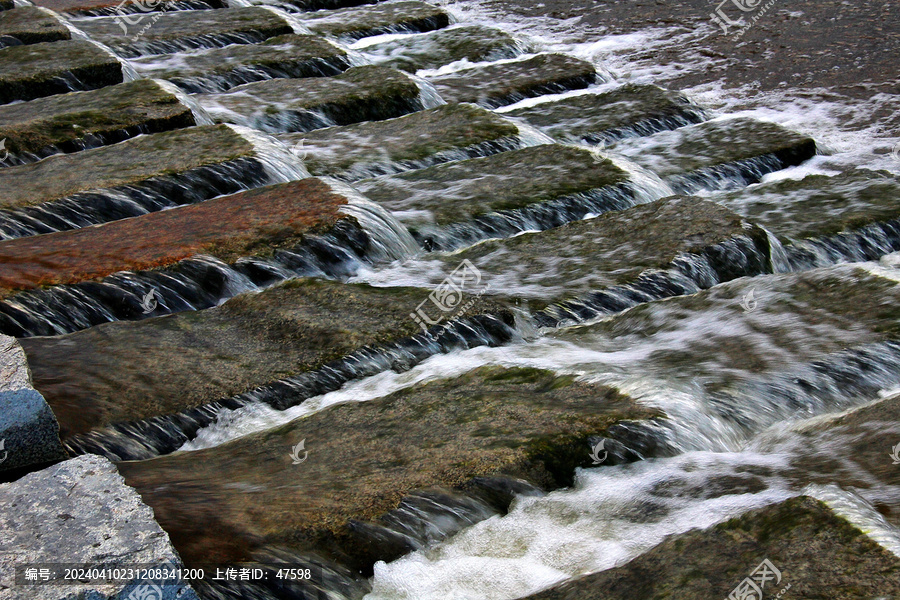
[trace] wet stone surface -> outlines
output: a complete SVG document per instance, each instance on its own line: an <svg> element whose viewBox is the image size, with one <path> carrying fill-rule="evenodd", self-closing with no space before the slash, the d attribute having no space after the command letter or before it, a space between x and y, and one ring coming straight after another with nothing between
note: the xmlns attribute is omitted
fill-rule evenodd
<svg viewBox="0 0 900 600"><path fill-rule="evenodd" d="M467 152L489 154L493 151L519 146L519 129L515 124L489 111L470 104L448 104L393 119L320 129L309 133L278 136L291 147L312 175L339 175L348 179L356 179L368 173L424 167L430 164L468 157Z"/></svg>
<svg viewBox="0 0 900 600"><path fill-rule="evenodd" d="M122 68L117 59L94 44L81 40L65 40L56 42L49 42L4 48L0 49L0 105L17 100L27 100L72 91L94 89L123 82Z"/></svg>
<svg viewBox="0 0 900 600"><path fill-rule="evenodd" d="M511 104L525 98L587 87L601 78L590 63L573 57L559 54L541 54L525 60L475 67L428 79L446 102L472 102L490 108Z"/></svg>
<svg viewBox="0 0 900 600"><path fill-rule="evenodd" d="M43 42L50 42L70 39L71 35L68 29L59 19L49 12L37 7L24 6L0 13L0 47L22 44L31 44Z"/></svg>
<svg viewBox="0 0 900 600"><path fill-rule="evenodd" d="M178 55L168 59L155 56L135 59L132 63L144 76L168 80L180 88L190 93L224 91L238 85L255 81L274 78L295 78L336 75L350 67L346 52L325 40L315 36L289 34L273 37L259 44L236 44L195 53Z"/></svg>
<svg viewBox="0 0 900 600"><path fill-rule="evenodd" d="M360 50L375 63L413 73L422 69L431 69L462 60L473 62L489 61L514 58L522 52L520 45L512 36L498 29L476 25L464 25L436 31L422 36L407 36L366 46Z"/></svg>
<svg viewBox="0 0 900 600"><path fill-rule="evenodd" d="M225 93L197 96L200 101L217 122L228 122L245 125L271 132L307 131L332 125L345 125L361 121L393 118L422 108L419 88L416 82L400 71L376 66L363 66L352 68L334 77L293 79L276 79L239 86Z"/></svg>
<svg viewBox="0 0 900 600"><path fill-rule="evenodd" d="M0 138L6 138L6 150L12 155L6 163L28 162L59 152L73 152L84 148L118 142L142 133L153 133L195 125L193 113L173 94L154 81L139 80L96 90L58 95L26 102L0 106Z"/></svg>
<svg viewBox="0 0 900 600"><path fill-rule="evenodd" d="M415 32L424 32L446 27L450 21L449 15L440 8L415 0L400 0L380 3L374 5L348 8L331 11L322 11L300 16L304 24L315 34L331 36L347 40L353 40L386 33Z"/></svg>
<svg viewBox="0 0 900 600"><path fill-rule="evenodd" d="M655 86L628 84L609 92L579 95L504 112L508 116L521 118L561 141L594 143L613 140L624 137L642 136L699 122L704 120L703 109L691 103L682 95Z"/></svg>

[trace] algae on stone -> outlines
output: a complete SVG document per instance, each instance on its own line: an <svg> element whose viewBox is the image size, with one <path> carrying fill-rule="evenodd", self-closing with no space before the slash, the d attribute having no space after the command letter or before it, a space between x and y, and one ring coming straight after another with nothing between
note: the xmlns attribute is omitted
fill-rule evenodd
<svg viewBox="0 0 900 600"><path fill-rule="evenodd" d="M305 15L299 15L302 21L313 33L353 40L386 33L413 32L424 32L446 27L450 21L449 15L439 8L417 0L400 0L391 2L383 2L378 4L327 11L319 11Z"/></svg>
<svg viewBox="0 0 900 600"><path fill-rule="evenodd" d="M44 9L32 6L23 6L14 9L0 12L0 45L4 38L12 38L22 44L30 44L71 39L71 34L63 22L52 13Z"/></svg>

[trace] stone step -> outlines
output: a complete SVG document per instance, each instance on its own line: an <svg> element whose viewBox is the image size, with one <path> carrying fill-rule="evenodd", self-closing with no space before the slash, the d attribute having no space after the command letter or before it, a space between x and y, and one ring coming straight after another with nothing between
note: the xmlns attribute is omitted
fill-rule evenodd
<svg viewBox="0 0 900 600"><path fill-rule="evenodd" d="M144 503L136 491L125 483L111 462L98 456L82 456L55 465L0 486L0 532L9 551L0 552L0 588L4 589L4 598L10 600L81 598L137 598L147 592L146 598L153 598L156 590L165 589L169 597L181 600L200 600L186 580L110 579L110 583L102 584L62 579L64 572L60 568L54 584L24 581L21 571L25 564L46 567L63 559L86 569L100 564L108 568L136 569L140 565L180 569L183 564L168 536L154 519L153 510Z"/></svg>
<svg viewBox="0 0 900 600"><path fill-rule="evenodd" d="M816 144L810 137L791 131L773 123L744 118L731 118L705 122L671 131L661 132L645 138L634 138L622 140L611 147L610 152L623 155L643 167L655 173L668 182L676 193L690 193L702 189L720 189L757 183L764 174L800 164L816 155Z"/></svg>
<svg viewBox="0 0 900 600"><path fill-rule="evenodd" d="M300 134L287 134L279 136L303 162L305 167L314 175L329 175L351 180L363 177L426 167L438 163L486 155L519 147L522 143L520 131L516 125L488 110L469 104L449 104L392 119L322 129Z"/></svg>
<svg viewBox="0 0 900 600"><path fill-rule="evenodd" d="M521 118L560 141L598 143L611 141L625 137L643 136L705 121L704 111L680 94L650 85L628 84L609 92L579 95L503 112L508 116Z"/></svg>
<svg viewBox="0 0 900 600"><path fill-rule="evenodd" d="M156 56L133 59L131 63L143 76L168 80L186 92L195 93L224 91L241 84L273 78L298 78L336 75L345 70L351 65L346 52L328 41L316 36L288 34L271 38L259 44L235 44L201 52L175 55L168 59Z"/></svg>
<svg viewBox="0 0 900 600"><path fill-rule="evenodd" d="M69 229L135 216L181 204L192 203L266 183L270 179L252 143L227 125L195 127L133 138L117 144L71 154L51 156L39 162L0 169L0 231L6 239Z"/></svg>
<svg viewBox="0 0 900 600"><path fill-rule="evenodd" d="M785 591L786 597L807 598L888 598L900 595L900 580L895 576L900 567L900 559L868 536L859 526L852 524L822 502L808 496L799 496L771 506L754 510L710 528L675 535L624 565L564 582L539 593L527 596L527 600L615 600L672 597L682 600L707 600L711 598L762 598L752 586L762 590L766 597L777 598ZM757 572L765 560L778 571Z"/></svg>
<svg viewBox="0 0 900 600"><path fill-rule="evenodd" d="M164 6L164 11L187 10L198 10L228 7L226 0L175 0L142 2L141 0L31 0L36 6L40 6L58 13L80 16L132 15L136 13L145 13Z"/></svg>
<svg viewBox="0 0 900 600"><path fill-rule="evenodd" d="M511 36L501 30L480 25L463 25L415 36L405 36L366 46L359 50L374 63L413 73L422 69L432 69L461 60L473 62L493 61L514 58L523 52L522 45Z"/></svg>
<svg viewBox="0 0 900 600"><path fill-rule="evenodd" d="M227 262L258 252L269 253L280 247L291 247L299 243L310 233L322 233L332 229L345 215L339 212L348 200L319 179L309 178L281 184L254 189L192 205L152 213L91 227L0 242L0 297L8 295L11 291L79 282L103 277L119 271L161 268L196 254L206 254Z"/></svg>
<svg viewBox="0 0 900 600"><path fill-rule="evenodd" d="M148 504L186 562L203 561L214 555L244 560L254 558L270 547L282 547L301 559L311 554L337 562L352 572L370 576L375 560L389 561L477 521L507 510L516 492L534 494L572 484L576 467L592 465L591 442L601 436L616 439L623 423L658 418L660 414L607 387L536 369L485 367L451 379L416 385L381 398L332 406L277 428L249 435L219 447L171 455L150 461L124 463L119 466L129 485L134 486ZM448 527L436 528L404 514L437 490L440 498L452 498L461 492L469 507L461 516L448 509L442 520ZM291 458L291 449L305 441L301 465ZM434 534L417 536L416 529L431 530Z"/></svg>
<svg viewBox="0 0 900 600"><path fill-rule="evenodd" d="M207 48L238 44L258 43L271 37L293 33L293 29L286 20L274 12L261 7L241 7L215 10L142 13L126 23L121 17L99 17L77 21L77 26L93 39L108 46L120 56L130 58L142 55L171 53L193 48Z"/></svg>
<svg viewBox="0 0 900 600"><path fill-rule="evenodd" d="M27 338L22 340L37 390L44 394L60 424L63 439L113 425L186 411L268 385L274 390L266 402L282 410L309 397L300 381L308 381L313 395L337 388L351 378L340 359L362 349L376 357L375 349L414 335L420 330L408 313L428 292L418 288L375 288L367 285L301 278L255 293L242 294L214 308L134 322L108 323L64 336ZM351 363L362 364L373 374L391 368L391 360L374 360L362 351ZM132 455L127 438L118 457L145 458ZM294 383L274 384L278 379L309 376ZM419 345L424 358L441 350ZM500 310L499 304L487 301L483 310ZM166 451L174 450L189 438L178 432L181 440ZM140 442L153 444L152 430ZM116 375L114 380L107 375L114 364ZM114 437L111 450L117 450Z"/></svg>
<svg viewBox="0 0 900 600"><path fill-rule="evenodd" d="M271 132L307 131L333 125L345 125L362 121L390 119L423 108L418 84L406 74L386 67L362 66L353 68L333 77L293 79L276 79L241 85L225 93L197 95L198 99L216 121L239 124Z"/></svg>
<svg viewBox="0 0 900 600"><path fill-rule="evenodd" d="M150 80L139 80L95 90L58 95L24 102L0 106L0 138L7 140L5 146L9 154L4 164L20 164L37 160L61 152L68 153L118 142L141 134L154 133L195 125L195 120L190 108L182 103L164 84Z"/></svg>
<svg viewBox="0 0 900 600"><path fill-rule="evenodd" d="M585 88L602 79L590 63L570 56L558 54L541 54L527 59L470 68L444 75L427 78L443 99L449 102L472 102L490 108L507 105L526 98L575 89Z"/></svg>
<svg viewBox="0 0 900 600"><path fill-rule="evenodd" d="M634 203L635 192L628 173L611 162L585 149L553 144L534 146L484 157L433 166L426 169L358 181L353 185L367 197L391 211L410 228L414 236L429 249L450 249L487 237L501 237L532 229L545 229L581 218L589 212L599 213L605 210L626 208Z"/></svg>
<svg viewBox="0 0 900 600"><path fill-rule="evenodd" d="M123 82L122 65L116 58L93 43L81 40L65 40L4 48L0 49L0 104L21 100L28 100L73 91L95 89Z"/></svg>
<svg viewBox="0 0 900 600"><path fill-rule="evenodd" d="M0 47L24 44L31 44L64 40L69 40L71 36L70 31L56 15L46 9L30 6L26 6L0 12Z"/></svg>
<svg viewBox="0 0 900 600"><path fill-rule="evenodd" d="M366 6L347 8L330 11L319 11L305 15L298 15L302 22L315 34L331 36L344 40L355 40L371 36L389 33L414 32L425 32L449 26L450 18L445 11L429 4L415 0L395 0Z"/></svg>
<svg viewBox="0 0 900 600"><path fill-rule="evenodd" d="M740 216L716 203L698 198L670 197L543 231L526 233L511 238L485 241L470 248L447 254L430 254L375 274L375 282L388 284L392 281L417 281L423 287L435 287L460 263L467 260L479 272L482 285L490 285L489 294L527 300L532 310L550 303L635 282L643 272L671 269L674 261L709 265L702 275L714 274L712 280L698 279L696 285L706 287L741 276L770 272L768 240L764 230L748 225ZM748 254L740 265L734 255L738 249Z"/></svg>

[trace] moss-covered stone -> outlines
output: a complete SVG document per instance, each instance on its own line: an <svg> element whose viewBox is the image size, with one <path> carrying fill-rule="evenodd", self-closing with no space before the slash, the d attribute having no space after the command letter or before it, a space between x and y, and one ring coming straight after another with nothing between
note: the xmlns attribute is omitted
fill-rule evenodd
<svg viewBox="0 0 900 600"><path fill-rule="evenodd" d="M526 60L471 68L428 79L447 102L472 102L491 108L506 105L528 97L574 89L584 88L597 80L597 74L592 64L576 58L559 54L541 54Z"/></svg>
<svg viewBox="0 0 900 600"><path fill-rule="evenodd" d="M232 122L271 131L305 131L333 124L342 125L368 120L381 120L399 116L421 108L418 84L406 74L386 67L364 66L352 68L335 77L292 79L275 79L242 85L224 93L198 96L208 107L214 119L220 122Z"/></svg>
<svg viewBox="0 0 900 600"><path fill-rule="evenodd" d="M488 144L507 145L518 143L519 131L515 124L489 111L470 104L448 104L432 109L420 111L399 118L321 129L306 133L281 136L282 140L297 150L310 172L315 175L327 175L342 174L351 171L365 172L365 168L379 165L387 169L392 162L399 167L403 162L414 166L441 153L461 153L468 149Z"/></svg>
<svg viewBox="0 0 900 600"><path fill-rule="evenodd" d="M301 278L257 293L238 295L217 308L140 321L110 323L65 336L23 339L36 388L44 394L60 422L62 437L112 424L179 412L322 366L362 347L404 338L420 331L408 313L428 295L420 288L376 288L364 285ZM484 303L489 309L497 304Z"/></svg>
<svg viewBox="0 0 900 600"><path fill-rule="evenodd" d="M620 153L664 178L669 178L770 155L779 163L772 168L782 168L799 164L815 155L816 151L815 142L807 136L786 129L774 123L758 121L746 117L706 122L635 140L624 140L611 148L613 152Z"/></svg>
<svg viewBox="0 0 900 600"><path fill-rule="evenodd" d="M493 211L519 208L535 203L624 183L628 180L628 173L585 149L559 145L540 145L480 158L439 165L416 171L360 181L354 186L368 197L392 211L427 211L438 225L462 222Z"/></svg>
<svg viewBox="0 0 900 600"><path fill-rule="evenodd" d="M399 38L366 46L361 50L379 64L410 72L438 67L460 60L475 62L488 61L513 58L521 53L521 47L512 36L498 29L477 25L466 25L436 31L423 36Z"/></svg>
<svg viewBox="0 0 900 600"><path fill-rule="evenodd" d="M82 191L134 184L155 176L184 172L197 167L221 163L253 155L254 149L251 143L226 125L196 127L137 137L114 145L71 154L52 156L40 162L0 169L0 207L7 208L28 206L60 199Z"/></svg>
<svg viewBox="0 0 900 600"><path fill-rule="evenodd" d="M368 537L359 523L372 522L397 507L401 500L415 491L430 488L468 488L474 479L500 476L523 479L547 490L571 483L574 467L591 465L589 437L603 435L618 422L658 416L614 390L533 369L507 369L482 368L453 379L418 385L376 400L333 406L285 425L207 450L171 455L153 461L120 465L128 483L138 489L187 561L245 557L260 546L273 544L337 557L356 568L367 570L375 560L397 558L390 545ZM309 457L301 466L291 465L290 448L305 438ZM165 481L165 493L158 485Z"/></svg>
<svg viewBox="0 0 900 600"><path fill-rule="evenodd" d="M644 135L702 121L702 110L688 101L684 96L652 85L640 85L628 84L609 92L574 96L510 111L504 114L523 119L530 124L541 129L561 141L588 141L593 142L637 135Z"/></svg>
<svg viewBox="0 0 900 600"><path fill-rule="evenodd" d="M528 600L638 600L654 598L677 598L681 600L708 600L712 598L725 598L766 559L781 573L778 579L773 572L763 587L764 597L773 597L786 588L785 598L892 598L900 595L900 559L866 536L864 532L833 512L823 502L802 495L776 505L757 510L702 531L693 531L672 537L622 566L566 582L543 592L528 596Z"/></svg>
<svg viewBox="0 0 900 600"><path fill-rule="evenodd" d="M202 92L223 91L240 84L275 77L306 77L335 75L349 67L349 60L345 51L324 39L314 36L289 34L271 38L260 44L235 44L198 53L180 54L168 61L157 56L136 59L131 62L143 75L168 80L189 92Z"/></svg>
<svg viewBox="0 0 900 600"><path fill-rule="evenodd" d="M858 168L835 176L809 175L799 180L785 179L721 195L716 200L764 227L785 241L814 237L821 237L858 229L874 223L890 221L900 217L900 179L888 173Z"/></svg>
<svg viewBox="0 0 900 600"><path fill-rule="evenodd" d="M348 8L330 11L320 11L300 16L306 26L315 33L353 40L386 33L394 33L406 31L421 32L429 31L446 27L450 21L449 15L439 8L417 0L402 0L393 2L386 2L368 6Z"/></svg>
<svg viewBox="0 0 900 600"><path fill-rule="evenodd" d="M136 0L130 0L124 3L119 0L33 0L34 4L51 10L60 13L92 16L122 14L130 14L138 12L147 12L147 4ZM217 8L227 8L226 0L168 0L165 4L166 11Z"/></svg>
<svg viewBox="0 0 900 600"><path fill-rule="evenodd" d="M77 90L89 90L123 82L122 66L117 59L94 44L81 40L64 40L56 42L49 42L11 47L0 49L0 105L17 100L27 100Z"/></svg>
<svg viewBox="0 0 900 600"><path fill-rule="evenodd" d="M0 245L0 291L21 290L41 286L73 283L103 277L122 270L144 270L166 266L196 254L212 255L226 262L264 250L269 253L275 248L296 246L307 236L327 232L343 215L337 211L348 201L321 180L311 178L246 191L197 204L116 221L98 226L10 240Z"/></svg>
<svg viewBox="0 0 900 600"><path fill-rule="evenodd" d="M741 217L715 203L695 198L670 197L665 199L571 223L542 232L526 233L512 238L486 241L470 248L447 255L429 255L428 260L441 260L447 268L436 272L449 271L466 258L480 270L483 283L491 283L491 294L504 294L533 299L539 303L556 301L632 281L644 270L666 268L679 253L702 254L712 246L741 235L752 237L763 248L766 244L765 231L746 227ZM433 284L444 277L435 273Z"/></svg>
<svg viewBox="0 0 900 600"><path fill-rule="evenodd" d="M60 19L47 10L38 7L24 6L13 10L1 11L0 16L0 44L5 37L13 38L22 44L31 44L43 42L50 42L70 39L71 35L68 29Z"/></svg>
<svg viewBox="0 0 900 600"><path fill-rule="evenodd" d="M293 33L291 26L278 14L261 7L241 7L224 9L193 11L179 11L143 14L140 22L126 27L120 17L99 17L79 21L79 27L93 39L111 47L120 55L125 57L172 52L179 49L223 46L235 43L256 43L275 36Z"/></svg>
<svg viewBox="0 0 900 600"><path fill-rule="evenodd" d="M184 105L176 96L153 81L138 80L92 91L70 93L0 107L0 138L6 138L6 150L13 155L30 155L35 159L58 151L73 152L87 144L114 143L141 133L153 133L195 125L191 109Z"/></svg>

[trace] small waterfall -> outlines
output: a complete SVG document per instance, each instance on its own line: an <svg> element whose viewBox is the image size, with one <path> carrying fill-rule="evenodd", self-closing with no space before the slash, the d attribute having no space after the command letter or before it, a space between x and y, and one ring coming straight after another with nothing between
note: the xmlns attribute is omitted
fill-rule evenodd
<svg viewBox="0 0 900 600"><path fill-rule="evenodd" d="M846 262L859 262L877 260L885 255L900 250L900 220L892 220L884 223L875 223L854 231L841 233L820 238L811 238L797 241L785 247L786 256L791 270L799 271Z"/></svg>
<svg viewBox="0 0 900 600"><path fill-rule="evenodd" d="M256 32L226 33L204 34L193 35L175 40L136 40L126 45L117 46L118 55L126 59L149 55L172 54L206 48L216 48L234 44L258 44L269 38L266 34Z"/></svg>
<svg viewBox="0 0 900 600"><path fill-rule="evenodd" d="M715 191L721 191L741 188L759 182L764 175L783 169L789 166L772 153L751 158L704 168L688 173L669 177L668 182L674 191L679 194L690 195L702 190Z"/></svg>
<svg viewBox="0 0 900 600"><path fill-rule="evenodd" d="M270 183L278 183L292 181L310 177L309 172L293 152L282 142L270 136L250 128L234 125L227 126L233 130L253 145L255 158L261 162L270 178Z"/></svg>
<svg viewBox="0 0 900 600"><path fill-rule="evenodd" d="M199 126L204 125L213 125L214 121L210 116L202 107L195 98L189 95L170 82L165 80L155 79L153 80L168 92L174 95L179 101L190 109L195 121L195 125Z"/></svg>
<svg viewBox="0 0 900 600"><path fill-rule="evenodd" d="M409 77L413 79L417 84L420 90L419 96L423 109L435 108L447 104L436 89L430 82L423 78L410 74Z"/></svg>
<svg viewBox="0 0 900 600"><path fill-rule="evenodd" d="M119 55L106 45L93 39L75 25L74 26L72 21L64 19L55 13L52 14L71 32L72 39L80 39L91 43L99 48L107 54L113 57L120 63L123 77L123 82L133 81L142 78L130 63ZM72 92L86 89L83 85L76 88L72 88Z"/></svg>
<svg viewBox="0 0 900 600"><path fill-rule="evenodd" d="M263 9L273 13L290 25L296 35L310 35L313 33L304 22L293 14L285 10L283 6L271 5L256 5Z"/></svg>
<svg viewBox="0 0 900 600"><path fill-rule="evenodd" d="M480 346L497 346L505 344L516 337L515 320L511 313L483 314L457 320L416 335L378 347L365 347L317 369L269 384L237 396L191 409L180 414L155 417L138 422L116 424L101 430L72 436L65 441L66 448L73 455L88 453L100 454L114 460L140 460L173 452L196 436L199 429L213 423L224 410L232 410L255 403L260 403L281 411L299 404L308 399L339 389L347 382L374 375L387 370L404 371L432 356Z"/></svg>

